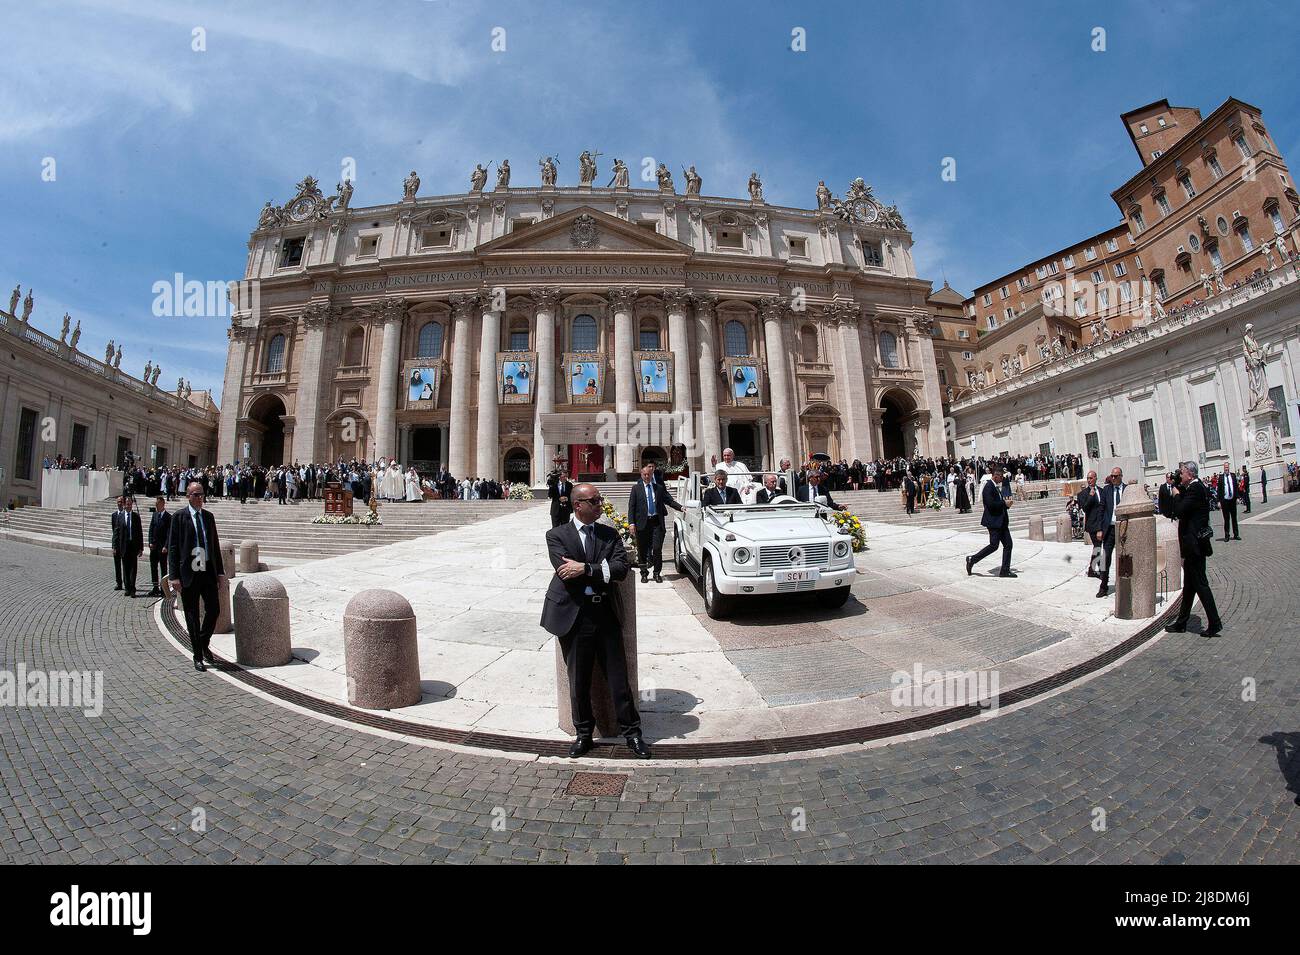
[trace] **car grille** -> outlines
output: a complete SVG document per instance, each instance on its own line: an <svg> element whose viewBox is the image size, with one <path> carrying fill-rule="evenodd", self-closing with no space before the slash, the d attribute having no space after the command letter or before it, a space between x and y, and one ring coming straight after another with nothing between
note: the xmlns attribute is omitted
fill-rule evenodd
<svg viewBox="0 0 1300 955"><path fill-rule="evenodd" d="M794 545L785 544L764 546L760 548L760 570L790 569L796 567L823 567L827 562L829 554L829 542ZM789 555L793 545L803 549L803 560L796 562L792 562Z"/></svg>
<svg viewBox="0 0 1300 955"><path fill-rule="evenodd" d="M810 591L815 589L815 583L811 581L806 581L802 582L793 582L777 583L777 593L787 592Z"/></svg>

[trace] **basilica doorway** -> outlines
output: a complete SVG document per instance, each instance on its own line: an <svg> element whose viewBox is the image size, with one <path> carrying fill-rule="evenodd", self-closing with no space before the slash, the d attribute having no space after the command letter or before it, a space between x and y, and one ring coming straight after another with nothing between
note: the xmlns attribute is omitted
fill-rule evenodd
<svg viewBox="0 0 1300 955"><path fill-rule="evenodd" d="M667 464L667 456L662 448L657 446L651 446L643 449L641 453L640 460L641 465L649 464L653 464L661 468Z"/></svg>
<svg viewBox="0 0 1300 955"><path fill-rule="evenodd" d="M901 395L897 392L888 392L882 397L881 404L882 413L880 418L882 455L886 459L911 456L913 450L908 440L906 423L913 415L915 407L909 396Z"/></svg>
<svg viewBox="0 0 1300 955"><path fill-rule="evenodd" d="M761 469L762 463L759 459L757 451L756 428L753 423L745 422L727 424L727 442L725 446L733 450L735 458L753 469Z"/></svg>
<svg viewBox="0 0 1300 955"><path fill-rule="evenodd" d="M531 484L530 454L522 448L516 448L507 452L504 461L504 479L509 482Z"/></svg>
<svg viewBox="0 0 1300 955"><path fill-rule="evenodd" d="M256 400L249 410L248 419L253 429L260 432L259 448L255 456L259 464L265 467L273 467L284 463L285 450L283 416L287 413L282 399L272 394L265 394Z"/></svg>
<svg viewBox="0 0 1300 955"><path fill-rule="evenodd" d="M414 427L411 432L410 458L419 471L431 470L440 462L441 442L440 428L435 427Z"/></svg>

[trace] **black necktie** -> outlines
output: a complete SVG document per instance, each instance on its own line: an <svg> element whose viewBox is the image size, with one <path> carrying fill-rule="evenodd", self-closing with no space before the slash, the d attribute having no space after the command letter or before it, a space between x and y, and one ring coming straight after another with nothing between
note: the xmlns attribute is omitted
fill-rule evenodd
<svg viewBox="0 0 1300 955"><path fill-rule="evenodd" d="M591 525L584 525L582 529L584 540L584 544L587 563L594 565L596 556L596 550L594 534Z"/></svg>

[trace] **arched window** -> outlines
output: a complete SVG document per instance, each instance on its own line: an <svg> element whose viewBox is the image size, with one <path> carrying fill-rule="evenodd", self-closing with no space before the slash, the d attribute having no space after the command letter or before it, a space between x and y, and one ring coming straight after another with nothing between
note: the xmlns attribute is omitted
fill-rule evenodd
<svg viewBox="0 0 1300 955"><path fill-rule="evenodd" d="M749 356L749 350L748 337L745 327L742 322L733 319L727 322L724 327L724 340L726 356Z"/></svg>
<svg viewBox="0 0 1300 955"><path fill-rule="evenodd" d="M362 364L364 359L364 329L357 327L347 335L344 353L344 366L358 366Z"/></svg>
<svg viewBox="0 0 1300 955"><path fill-rule="evenodd" d="M284 368L285 335L277 334L271 340L266 351L265 372L270 373L282 372Z"/></svg>
<svg viewBox="0 0 1300 955"><path fill-rule="evenodd" d="M586 314L575 316L571 328L571 350L575 352L593 352L597 350L597 330L596 321L593 316Z"/></svg>
<svg viewBox="0 0 1300 955"><path fill-rule="evenodd" d="M814 363L818 361L818 346L816 329L811 326L804 326L801 331L801 345L802 361L810 363Z"/></svg>
<svg viewBox="0 0 1300 955"><path fill-rule="evenodd" d="M417 357L424 358L436 358L441 357L443 347L444 331L442 324L435 321L431 321L422 326L418 336Z"/></svg>
<svg viewBox="0 0 1300 955"><path fill-rule="evenodd" d="M529 347L529 334L528 323L526 319L513 319L510 324L508 347L509 351L526 351Z"/></svg>
<svg viewBox="0 0 1300 955"><path fill-rule="evenodd" d="M879 339L879 348L882 367L893 368L899 367L898 346L897 339L894 333L886 330L881 332Z"/></svg>
<svg viewBox="0 0 1300 955"><path fill-rule="evenodd" d="M645 319L640 323L639 334L639 349L645 351L654 351L661 349L660 338L660 333L658 321L654 319Z"/></svg>

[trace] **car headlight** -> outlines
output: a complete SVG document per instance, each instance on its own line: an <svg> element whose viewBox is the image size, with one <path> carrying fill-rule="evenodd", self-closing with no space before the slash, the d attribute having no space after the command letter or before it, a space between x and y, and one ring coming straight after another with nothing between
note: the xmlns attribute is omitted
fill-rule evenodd
<svg viewBox="0 0 1300 955"><path fill-rule="evenodd" d="M840 558L846 557L849 552L850 548L849 543L845 541L836 541L833 550L835 557Z"/></svg>
<svg viewBox="0 0 1300 955"><path fill-rule="evenodd" d="M740 564L744 564L748 563L752 555L750 549L743 547L739 547L732 551L732 559L734 563Z"/></svg>

